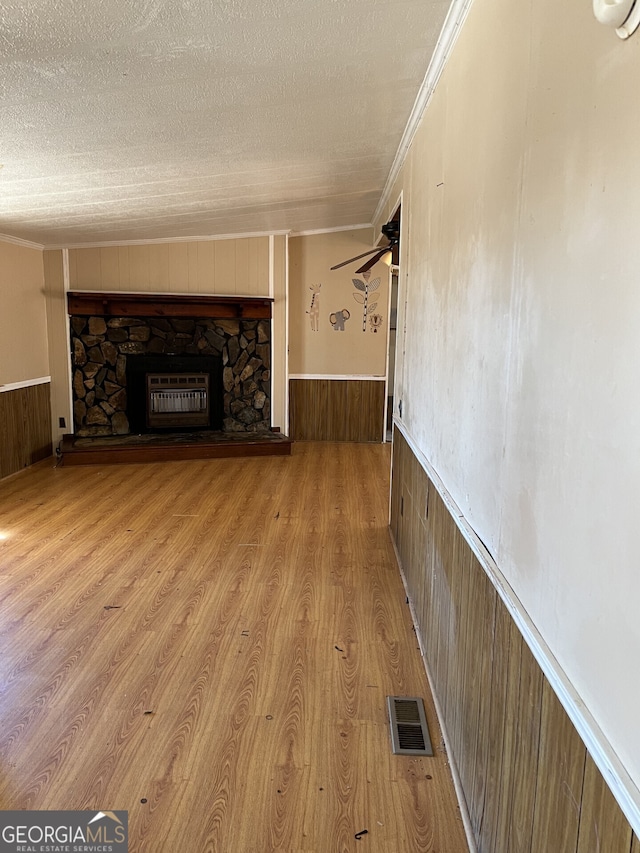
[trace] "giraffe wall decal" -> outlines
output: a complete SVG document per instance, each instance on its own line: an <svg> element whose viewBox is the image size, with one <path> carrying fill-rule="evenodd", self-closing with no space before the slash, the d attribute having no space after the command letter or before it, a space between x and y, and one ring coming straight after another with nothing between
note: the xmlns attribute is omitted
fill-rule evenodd
<svg viewBox="0 0 640 853"><path fill-rule="evenodd" d="M318 331L319 325L319 312L320 308L319 303L319 294L322 284L317 284L315 285L310 285L309 288L312 292L310 308L306 313L310 316L311 329L313 331Z"/></svg>

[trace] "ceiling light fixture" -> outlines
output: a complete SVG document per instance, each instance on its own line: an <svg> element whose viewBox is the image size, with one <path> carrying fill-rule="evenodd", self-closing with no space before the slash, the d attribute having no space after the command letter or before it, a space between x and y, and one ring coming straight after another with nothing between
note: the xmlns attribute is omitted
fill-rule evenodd
<svg viewBox="0 0 640 853"><path fill-rule="evenodd" d="M622 39L626 39L633 34L640 24L640 0L593 0L593 9L596 19L601 23L615 29L617 35Z"/></svg>

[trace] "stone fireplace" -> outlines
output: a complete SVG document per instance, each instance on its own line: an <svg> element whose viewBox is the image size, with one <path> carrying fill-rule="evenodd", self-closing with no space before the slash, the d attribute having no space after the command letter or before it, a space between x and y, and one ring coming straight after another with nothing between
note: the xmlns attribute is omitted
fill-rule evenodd
<svg viewBox="0 0 640 853"><path fill-rule="evenodd" d="M68 295L70 317L74 430L76 436L100 436L201 429L256 433L270 430L271 367L271 299L248 299L228 297L158 296L74 292Z"/></svg>

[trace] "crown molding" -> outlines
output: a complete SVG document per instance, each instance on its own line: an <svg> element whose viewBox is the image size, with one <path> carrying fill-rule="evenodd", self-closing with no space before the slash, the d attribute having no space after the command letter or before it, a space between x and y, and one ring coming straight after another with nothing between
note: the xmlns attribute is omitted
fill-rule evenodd
<svg viewBox="0 0 640 853"><path fill-rule="evenodd" d="M0 234L0 241L5 242L27 248L36 249L41 251L45 249L44 245L8 235Z"/></svg>
<svg viewBox="0 0 640 853"><path fill-rule="evenodd" d="M372 220L377 222L388 201L389 195L403 165L418 127L463 25L473 0L453 0L450 7L424 79L419 90L397 151L381 196Z"/></svg>
<svg viewBox="0 0 640 853"><path fill-rule="evenodd" d="M134 240L116 241L107 241L88 243L64 244L53 244L40 247L48 250L61 249L85 249L164 244L174 243L201 242L242 239L249 238L265 238L273 236L285 236L290 234L290 230L279 230L275 231L251 232L217 235L207 235Z"/></svg>
<svg viewBox="0 0 640 853"><path fill-rule="evenodd" d="M290 237L310 236L329 233L334 233L365 229L373 227L373 224L370 222L361 224L346 226L342 226L327 228L289 232Z"/></svg>

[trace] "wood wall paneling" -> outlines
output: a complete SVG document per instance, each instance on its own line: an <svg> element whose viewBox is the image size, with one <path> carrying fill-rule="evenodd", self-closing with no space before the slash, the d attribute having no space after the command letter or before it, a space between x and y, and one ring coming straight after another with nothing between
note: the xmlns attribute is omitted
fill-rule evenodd
<svg viewBox="0 0 640 853"><path fill-rule="evenodd" d="M49 382L0 393L0 478L8 476L52 454L50 392Z"/></svg>
<svg viewBox="0 0 640 853"><path fill-rule="evenodd" d="M21 469L24 465L22 458L24 444L20 440L21 432L19 426L21 418L22 401L23 395L18 391L0 393L0 434L2 438L0 445L0 476L5 477Z"/></svg>
<svg viewBox="0 0 640 853"><path fill-rule="evenodd" d="M149 259L149 272L150 276L148 289L142 285L141 289L146 289L163 292L172 290L169 273L169 244L154 245L149 247L150 252ZM82 283L77 283L75 287L83 287Z"/></svg>
<svg viewBox="0 0 640 853"><path fill-rule="evenodd" d="M149 245L135 245L128 247L129 275L128 286L126 289L130 290L134 288L136 282L141 282L140 290L151 290L150 283L150 258Z"/></svg>
<svg viewBox="0 0 640 853"><path fill-rule="evenodd" d="M89 248L80 250L69 250L71 288L76 287L82 289L110 289L102 284L101 254L99 248Z"/></svg>
<svg viewBox="0 0 640 853"><path fill-rule="evenodd" d="M401 517L400 513L402 489L402 466L406 455L401 453L401 444L400 440L394 440L392 447L391 486L390 511L390 525L392 534L396 548L400 549L402 545L402 539L399 528ZM405 561L401 560L402 564L406 565Z"/></svg>
<svg viewBox="0 0 640 853"><path fill-rule="evenodd" d="M469 591L471 572L473 568L471 559L472 554L463 537L458 533L455 538L453 559L459 567L457 584L454 594L454 608L452 617L454 629L451 634L449 674L446 688L447 692L445 725L450 735L454 755L460 755L462 748L461 727L464 711L459 699L462 694L466 676L467 654L467 614L469 606ZM431 486L432 491L437 495L435 488Z"/></svg>
<svg viewBox="0 0 640 853"><path fill-rule="evenodd" d="M31 386L24 389L24 414L25 440L28 448L27 452L28 464L32 464L46 458L52 454L50 384L44 383L37 385Z"/></svg>
<svg viewBox="0 0 640 853"><path fill-rule="evenodd" d="M215 267L214 241L203 241L195 244L196 250L195 266L196 290L201 293L213 292L214 284L214 271Z"/></svg>
<svg viewBox="0 0 640 853"><path fill-rule="evenodd" d="M492 743L497 744L494 748L499 762L497 779L493 779L489 791L489 806L485 811L487 815L483 835L487 842L482 844L486 849L503 850L509 849L509 835L511 820L514 813L514 797L517 781L515 766L518 748L517 732L518 714L519 681L521 672L522 654L522 636L502 603L498 600L496 627L496 635L506 628L508 634L504 641L508 651L504 676L504 692L502 696L502 706L499 706L495 697L492 707ZM496 671L501 668L501 657L498 651L493 665ZM515 697L513 702L507 701L510 696ZM501 724L501 731L497 730Z"/></svg>
<svg viewBox="0 0 640 853"><path fill-rule="evenodd" d="M235 259L236 269L236 287L242 288L243 284L245 288L250 279L250 271L252 267L251 260L251 252L250 241L236 244L236 255Z"/></svg>
<svg viewBox="0 0 640 853"><path fill-rule="evenodd" d="M455 597L459 592L460 576L459 566L454 559L456 540L456 530L447 523L448 513L443 502L435 499L435 495L430 495L432 506L429 523L433 532L433 547L432 556L433 564L432 593L434 597L433 605L437 614L433 622L437 635L432 641L436 658L436 678L442 709L446 720L455 701L447 689L450 679L455 681L455 659L453 653L456 645L459 622L456 616ZM427 491L422 485L421 492Z"/></svg>
<svg viewBox="0 0 640 853"><path fill-rule="evenodd" d="M457 768L479 853L628 853L640 853L640 845L598 770L507 609L440 496L398 428L394 432L391 495L391 528L415 615L417 632L421 640L446 728L453 761Z"/></svg>
<svg viewBox="0 0 640 853"><path fill-rule="evenodd" d="M100 258L101 280L103 289L108 290L121 290L126 289L123 285L123 278L128 281L128 256L126 253L127 247L106 247L99 250ZM123 274L121 277L121 265ZM121 262L121 253L122 255L122 265Z"/></svg>
<svg viewBox="0 0 640 853"><path fill-rule="evenodd" d="M190 272L188 262L189 246L185 243L171 243L168 247L169 279L171 290L178 292L188 292L190 289Z"/></svg>
<svg viewBox="0 0 640 853"><path fill-rule="evenodd" d="M508 824L506 845L502 848L495 847L497 851L506 850L515 853L533 853L532 847L533 821L538 773L542 693L544 677L530 650L520 635L520 662L519 681L514 680L506 702L515 721L515 752L511 760L513 784L513 790L510 811L499 816L500 821ZM507 765L503 762L503 773Z"/></svg>
<svg viewBox="0 0 640 853"><path fill-rule="evenodd" d="M135 278L132 274L132 249L139 247L131 246L122 246L118 248L118 257L117 261L120 285L120 288L124 291L130 290L135 284Z"/></svg>
<svg viewBox="0 0 640 853"><path fill-rule="evenodd" d="M441 501L432 501L432 510L428 528L431 535L431 576L429 610L432 616L428 619L425 612L422 616L428 627L427 639L427 649L433 660L432 673L443 711L446 707L446 694L442 691L446 684L447 660L444 650L445 639L440 634L446 634L447 610L447 569L448 555L447 550L448 542L446 538L444 526L445 520L445 511Z"/></svg>
<svg viewBox="0 0 640 853"><path fill-rule="evenodd" d="M495 849L502 814L509 811L513 780L508 766L503 766L505 756L508 752L505 742L512 734L507 728L507 697L511 688L510 679L517 675L510 665L513 621L501 600L496 597L495 620L492 645L493 653L490 686L490 701L481 704L488 709L488 726L481 715L479 722L479 743L486 743L485 753L484 794L481 819L478 829L482 849L489 850ZM474 791L474 800L479 798ZM516 657L519 650L514 650Z"/></svg>
<svg viewBox="0 0 640 853"><path fill-rule="evenodd" d="M431 587L420 583L421 578L432 572L432 551L425 521L417 511L409 521L412 529L412 544L411 559L413 563L413 571L410 586L416 593L411 600L418 623L417 628L423 638L425 627L423 617L425 610L424 596L431 592ZM413 510L415 501L411 497L409 510ZM418 498L418 509L420 504Z"/></svg>
<svg viewBox="0 0 640 853"><path fill-rule="evenodd" d="M269 237L261 237L208 241L185 241L159 244L111 246L69 250L70 289L108 291L162 292L269 296Z"/></svg>
<svg viewBox="0 0 640 853"><path fill-rule="evenodd" d="M295 440L382 442L383 431L385 382L376 380L291 379L290 384L290 416L289 435Z"/></svg>
<svg viewBox="0 0 640 853"><path fill-rule="evenodd" d="M539 757L533 829L532 850L553 850L559 853L576 853L580 813L586 756L586 751L576 731L546 679L543 686Z"/></svg>
<svg viewBox="0 0 640 853"><path fill-rule="evenodd" d="M399 549L404 548L404 540L401 529L403 514L404 485L405 479L404 468L406 464L407 454L402 452L402 443L399 441L393 443L393 483L391 503L392 521L392 529L397 532L396 544Z"/></svg>
<svg viewBox="0 0 640 853"><path fill-rule="evenodd" d="M214 281L222 281L226 280L235 287L235 283L237 278L236 247L234 243L230 241L219 241L214 247Z"/></svg>
<svg viewBox="0 0 640 853"><path fill-rule="evenodd" d="M580 823L577 853L626 853L631 849L632 837L632 830L592 759L587 755L584 778L584 784L580 814Z"/></svg>
<svg viewBox="0 0 640 853"><path fill-rule="evenodd" d="M477 696L477 704L478 712L475 732L471 732L472 754L473 758L472 783L470 802L470 816L476 835L480 834L485 818L485 809L486 785L489 772L490 753L489 746L489 728L493 682L496 677L493 671L493 656L495 641L495 619L497 596L495 589L484 572L476 572L477 589L477 598L469 598L478 615L477 625L478 631L475 635L473 645L475 650L476 664L473 678L468 682Z"/></svg>
<svg viewBox="0 0 640 853"><path fill-rule="evenodd" d="M412 517L407 520L413 532L411 560L413 564L413 575L409 586L416 591L412 598L414 610L418 623L418 629L424 638L425 630L424 616L426 609L425 598L430 597L432 590L433 566L433 550L429 533L427 512L428 498L427 491L428 483L422 475L420 467L414 464L414 457L411 457L406 471L410 481L411 507ZM422 577L431 579L430 583L421 583Z"/></svg>

